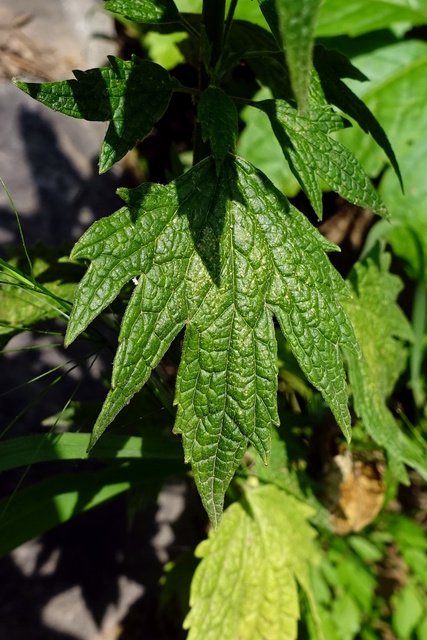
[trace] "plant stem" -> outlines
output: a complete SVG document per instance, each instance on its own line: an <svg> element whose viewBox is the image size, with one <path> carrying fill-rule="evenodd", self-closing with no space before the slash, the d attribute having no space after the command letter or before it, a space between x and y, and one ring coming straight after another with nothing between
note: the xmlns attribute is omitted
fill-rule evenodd
<svg viewBox="0 0 427 640"><path fill-rule="evenodd" d="M223 46L224 19L226 0L203 0L202 24L204 25L207 38L212 50L210 63L211 69L215 66L221 55Z"/></svg>
<svg viewBox="0 0 427 640"><path fill-rule="evenodd" d="M230 30L238 0L231 0L230 6L228 12L224 31L223 42L223 47L224 49L226 45L228 40Z"/></svg>
<svg viewBox="0 0 427 640"><path fill-rule="evenodd" d="M211 51L211 55L209 67L213 70L222 53L225 9L226 0L203 0L202 21L202 38L204 29ZM203 141L200 123L196 120L194 132L193 155L193 166L211 154L210 144ZM201 92L209 86L209 77L204 64L202 53L202 39L200 46L199 77L199 91Z"/></svg>

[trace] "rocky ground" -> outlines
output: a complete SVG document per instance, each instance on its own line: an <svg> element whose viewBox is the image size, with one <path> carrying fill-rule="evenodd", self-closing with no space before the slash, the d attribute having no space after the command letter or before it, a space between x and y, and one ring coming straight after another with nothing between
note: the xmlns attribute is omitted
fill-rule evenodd
<svg viewBox="0 0 427 640"><path fill-rule="evenodd" d="M97 172L97 156L105 128L104 124L73 120L43 107L19 91L10 81L13 76L41 81L70 77L72 68L90 68L104 63L108 54L116 52L114 21L102 10L102 3L95 0L0 0L0 175L6 183L20 216L26 240L29 246L39 240L59 247L64 240L75 241L92 221L115 210L119 204L115 191L122 177L120 167L100 177ZM36 540L22 546L0 561L0 638L12 640L99 640L179 637L160 621L154 607L162 565L178 547L170 524L184 511L186 487L173 483L164 488L157 503L139 513L132 527L127 524L125 499L121 498L83 515ZM8 391L66 358L55 350L42 350L42 355L30 356L20 353L9 356L0 369L0 388ZM5 192L0 189L0 251L4 258L8 244L19 243L19 233L12 209ZM28 385L0 398L1 431L29 399ZM32 410L14 425L15 433L31 433L38 425L38 410ZM51 393L47 402L52 413L60 409L69 391ZM28 336L13 339L10 347L17 348L28 343ZM3 486L0 490L3 495L12 488Z"/></svg>

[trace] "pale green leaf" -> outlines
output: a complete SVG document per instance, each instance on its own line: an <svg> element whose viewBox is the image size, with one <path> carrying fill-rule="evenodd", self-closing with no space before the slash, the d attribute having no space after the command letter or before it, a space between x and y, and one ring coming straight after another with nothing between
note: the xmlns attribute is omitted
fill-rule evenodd
<svg viewBox="0 0 427 640"><path fill-rule="evenodd" d="M112 387L93 431L93 444L117 414L148 379L152 368L156 366L178 332L186 325L186 330L176 388L178 412L174 431L182 433L186 460L192 463L195 480L213 524L217 525L221 515L224 493L250 442L266 463L269 455L271 426L278 423L276 400L277 384L277 359L273 320L275 315L304 374L323 394L348 439L350 435L350 418L347 405L347 390L340 346L358 351L353 329L337 300L345 285L324 252L337 248L321 236L300 212L291 206L262 173L248 163L229 154L218 177L211 157L168 185L143 184L136 189L119 191L128 206L93 225L75 246L72 257L89 259L92 263L77 290L66 341L68 345L117 295L124 284L140 276L122 322L119 347L113 370Z"/></svg>
<svg viewBox="0 0 427 640"><path fill-rule="evenodd" d="M351 320L363 354L358 360L350 353L348 357L349 376L354 398L355 408L368 432L377 443L385 448L394 465L394 470L402 482L407 479L401 462L415 467L423 476L427 478L427 468L424 450L401 432L386 403L400 374L405 369L407 358L407 344L414 339L410 324L395 301L402 287L400 279L388 272L391 259L390 254L382 253L379 243L364 261L357 263L349 279L354 297L342 302Z"/></svg>
<svg viewBox="0 0 427 640"><path fill-rule="evenodd" d="M132 62L109 56L111 66L87 71L75 71L76 80L37 84L18 81L14 83L27 94L52 109L73 117L94 121L111 121L101 148L99 169L101 174L106 171L140 141L147 136L156 122L160 119L167 107L172 93L172 81L167 71L153 62L133 57Z"/></svg>
<svg viewBox="0 0 427 640"><path fill-rule="evenodd" d="M217 168L217 174L219 174L222 164L230 148L234 147L238 134L238 116L236 107L232 100L225 92L218 88L214 87L210 87L202 93L198 107L198 118L201 124L202 132L202 136L204 141L210 140L212 153L215 159Z"/></svg>
<svg viewBox="0 0 427 640"><path fill-rule="evenodd" d="M104 5L107 10L124 16L127 18L136 22L149 24L170 23L177 22L179 18L178 10L173 0L108 0Z"/></svg>
<svg viewBox="0 0 427 640"><path fill-rule="evenodd" d="M427 23L427 0L417 0L409 2L405 0L358 0L323 0L316 28L316 36L333 36L347 34L353 37L366 33L386 28L396 23L408 22L413 25L419 25Z"/></svg>
<svg viewBox="0 0 427 640"><path fill-rule="evenodd" d="M298 104L303 112L307 106L308 92L312 67L312 54L314 38L314 33L319 7L321 3L320 0L258 0L263 14L279 44L285 51L291 79L292 88Z"/></svg>
<svg viewBox="0 0 427 640"><path fill-rule="evenodd" d="M322 218L322 195L319 178L325 181L330 187L352 203L365 207L384 217L388 217L387 209L359 163L351 152L339 142L327 135L343 126L340 118L327 107L319 108L312 107L307 115L303 115L282 100L266 100L253 105L262 110L268 115L274 132L290 165L292 171L309 198L318 217Z"/></svg>
<svg viewBox="0 0 427 640"><path fill-rule="evenodd" d="M196 570L192 583L190 599L191 609L183 625L189 630L188 640L237 640L294 640L297 636L297 623L299 616L298 595L296 581L308 574L308 562L312 562L315 551L313 543L314 531L306 521L312 511L305 505L272 486L246 491L243 501L229 507L217 532L211 531L207 540L200 544L195 553L203 559Z"/></svg>

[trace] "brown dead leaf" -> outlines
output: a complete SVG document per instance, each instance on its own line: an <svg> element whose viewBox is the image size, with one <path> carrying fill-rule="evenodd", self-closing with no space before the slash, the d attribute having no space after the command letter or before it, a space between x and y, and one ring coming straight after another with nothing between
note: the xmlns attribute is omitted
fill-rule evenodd
<svg viewBox="0 0 427 640"><path fill-rule="evenodd" d="M344 535L350 532L358 532L375 519L381 508L384 499L385 487L383 480L383 469L381 464L375 461L368 462L360 460L354 461L351 452L348 450L333 457L326 467L323 498L326 506L330 512L334 529L339 535Z"/></svg>

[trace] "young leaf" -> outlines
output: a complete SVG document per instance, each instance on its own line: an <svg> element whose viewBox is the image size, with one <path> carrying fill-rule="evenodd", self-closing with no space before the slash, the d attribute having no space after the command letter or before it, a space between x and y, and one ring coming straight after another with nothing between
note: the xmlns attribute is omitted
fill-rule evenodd
<svg viewBox="0 0 427 640"><path fill-rule="evenodd" d="M379 444L385 448L401 481L406 481L406 475L402 463L415 467L423 477L427 477L427 465L424 451L402 433L387 406L386 402L400 374L405 368L407 357L407 351L404 343L413 341L412 329L410 325L396 301L402 286L400 279L388 272L391 259L390 254L380 252L380 245L376 246L363 262L357 263L350 277L350 284L354 293L353 297L343 302L351 320L357 337L362 349L362 358L356 360L351 353L348 357L349 375L354 397L355 408L371 437Z"/></svg>
<svg viewBox="0 0 427 640"><path fill-rule="evenodd" d="M155 63L132 56L132 62L109 56L111 66L85 71L74 71L75 80L39 84L15 81L16 85L26 93L52 109L73 117L94 121L111 121L101 149L99 168L100 173L104 173L133 147L138 140L145 138L166 110L172 93L172 81L167 71Z"/></svg>
<svg viewBox="0 0 427 640"><path fill-rule="evenodd" d="M141 274L123 319L111 390L93 430L93 444L116 415L146 381L177 333L187 325L176 391L178 410L175 431L183 434L186 461L191 461L195 478L205 506L215 526L220 522L224 493L249 443L253 444L264 461L268 461L271 426L278 423L276 402L277 380L277 360L273 321L275 315L306 377L324 394L347 438L350 434L350 418L347 406L347 388L340 349L342 344L358 353L352 328L337 300L345 285L324 252L337 248L322 237L299 211L292 207L263 174L242 159L227 156L217 177L214 164L210 157L167 186L144 184L136 189L119 191L128 206L93 225L73 248L73 257L91 259L91 264L77 291L66 340L68 344L114 299L127 281Z"/></svg>
<svg viewBox="0 0 427 640"><path fill-rule="evenodd" d="M327 134L343 127L342 120L328 108L318 108L312 107L307 115L303 115L282 100L268 100L252 104L262 110L268 115L274 132L290 165L292 171L302 187L306 192L318 217L322 218L322 194L318 178L323 179L328 185L352 203L365 207L386 218L390 217L387 209L359 163L350 151Z"/></svg>
<svg viewBox="0 0 427 640"><path fill-rule="evenodd" d="M307 522L311 509L272 485L245 492L244 500L229 507L217 532L210 532L209 537L198 546L195 554L202 559L195 573L191 587L190 605L191 609L184 623L184 628L189 629L188 640L236 640L260 640L264 638L291 640L297 639L297 622L299 618L298 594L296 580L302 582L303 588L308 589L308 563L313 560L314 550L313 540L314 531Z"/></svg>
<svg viewBox="0 0 427 640"><path fill-rule="evenodd" d="M308 91L312 67L312 55L315 25L320 4L320 0L258 0L262 11L270 27L272 32L280 46L285 49L287 62L290 72L292 86L296 99L301 111L305 111L307 103Z"/></svg>
<svg viewBox="0 0 427 640"><path fill-rule="evenodd" d="M139 23L152 24L158 24L173 23L179 21L179 15L178 10L173 0L156 0L156 3L152 0L108 0L104 6L107 10L124 16L129 19Z"/></svg>
<svg viewBox="0 0 427 640"><path fill-rule="evenodd" d="M210 138L212 153L216 162L217 174L219 174L222 164L230 147L234 147L238 134L238 117L237 110L232 100L221 89L214 87L210 87L202 93L198 108L198 118L201 124L202 130L202 137L205 142Z"/></svg>
<svg viewBox="0 0 427 640"><path fill-rule="evenodd" d="M403 188L402 178L396 157L385 132L375 117L363 101L343 82L341 78L348 78L364 82L369 79L351 63L347 58L337 51L329 51L321 46L317 46L314 53L314 64L319 75L325 97L330 103L335 105L345 113L356 121L365 133L370 133L373 139L386 154Z"/></svg>

